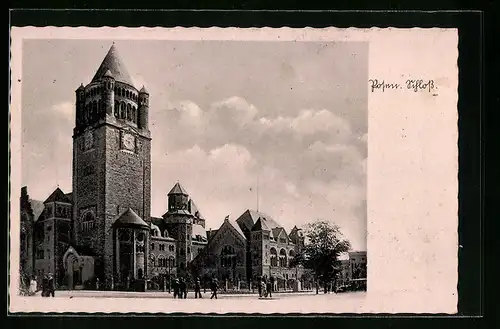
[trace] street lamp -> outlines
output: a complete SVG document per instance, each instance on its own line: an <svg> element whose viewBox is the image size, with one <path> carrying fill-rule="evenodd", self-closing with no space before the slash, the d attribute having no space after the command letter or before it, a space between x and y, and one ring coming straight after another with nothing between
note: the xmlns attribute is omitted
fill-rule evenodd
<svg viewBox="0 0 500 329"><path fill-rule="evenodd" d="M168 267L169 279L169 283L168 292L171 293L171 285L172 281L171 274L171 258L172 260L171 255L168 259Z"/></svg>

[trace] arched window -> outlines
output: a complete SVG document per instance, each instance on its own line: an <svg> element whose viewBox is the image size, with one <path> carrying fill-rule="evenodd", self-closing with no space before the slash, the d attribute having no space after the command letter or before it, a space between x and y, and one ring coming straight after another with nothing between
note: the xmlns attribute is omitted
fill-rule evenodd
<svg viewBox="0 0 500 329"><path fill-rule="evenodd" d="M169 236L169 234L167 230L165 228L164 233L164 235L162 235L166 238L170 237Z"/></svg>
<svg viewBox="0 0 500 329"><path fill-rule="evenodd" d="M119 102L117 101L115 101L114 108L114 116L117 118L119 118Z"/></svg>
<svg viewBox="0 0 500 329"><path fill-rule="evenodd" d="M128 104L126 106L127 110L126 111L126 119L131 121L132 119L131 106L132 105Z"/></svg>
<svg viewBox="0 0 500 329"><path fill-rule="evenodd" d="M277 256L277 252L275 248L271 248L270 251L270 260L271 266L278 266Z"/></svg>
<svg viewBox="0 0 500 329"><path fill-rule="evenodd" d="M94 229L95 225L95 219L94 215L91 211L87 211L83 216L82 225L82 230L84 233L88 233Z"/></svg>
<svg viewBox="0 0 500 329"><path fill-rule="evenodd" d="M175 258L172 256L170 256L168 260L169 260L169 267L171 268L175 267Z"/></svg>
<svg viewBox="0 0 500 329"><path fill-rule="evenodd" d="M156 265L156 259L154 255L152 254L150 257L151 263L154 268Z"/></svg>
<svg viewBox="0 0 500 329"><path fill-rule="evenodd" d="M282 267L286 267L287 265L287 255L285 250L283 249L280 250L279 259L279 266Z"/></svg>
<svg viewBox="0 0 500 329"><path fill-rule="evenodd" d="M236 254L234 248L231 246L227 245L222 248L220 255L221 267L227 267L234 268L236 265Z"/></svg>
<svg viewBox="0 0 500 329"><path fill-rule="evenodd" d="M121 102L120 105L120 119L124 119L126 114L126 106L124 102Z"/></svg>
<svg viewBox="0 0 500 329"><path fill-rule="evenodd" d="M135 123L137 123L137 117L136 108L134 107L132 107L132 121Z"/></svg>
<svg viewBox="0 0 500 329"><path fill-rule="evenodd" d="M290 259L295 257L295 252L292 248L289 252L289 255Z"/></svg>

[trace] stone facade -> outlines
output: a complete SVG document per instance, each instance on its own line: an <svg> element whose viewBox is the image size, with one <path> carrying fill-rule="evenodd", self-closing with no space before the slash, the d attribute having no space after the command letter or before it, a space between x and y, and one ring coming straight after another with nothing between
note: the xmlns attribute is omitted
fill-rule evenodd
<svg viewBox="0 0 500 329"><path fill-rule="evenodd" d="M76 121L73 138L73 157L74 231L77 244L91 247L96 255L95 267L96 275L106 285L110 285L117 270L113 267L114 261L113 257L114 243L111 227L120 213L129 208L148 222L150 217L151 137L146 121L140 114L148 111L149 95L143 90L139 91L131 85L130 79L113 46L108 53L91 83L85 87L81 86L76 92Z"/></svg>
<svg viewBox="0 0 500 329"><path fill-rule="evenodd" d="M226 218L219 229L208 231L209 242L205 250L195 258L192 264L192 270L195 275L206 277L216 277L225 282L228 280L233 284L239 285L243 282L248 285L257 283L259 277L265 276L275 278L276 287L291 288L290 280L300 279L304 269L290 266L290 261L296 253L300 251L303 245L303 236L298 228L294 227L289 235L281 225L265 214L247 209L235 222Z"/></svg>
<svg viewBox="0 0 500 329"><path fill-rule="evenodd" d="M349 270L349 276L351 280L358 279L366 279L367 275L367 255L366 251L350 251L349 254L350 269Z"/></svg>
<svg viewBox="0 0 500 329"><path fill-rule="evenodd" d="M72 218L72 199L58 188L43 202L44 208L42 212L37 219L34 229L35 235L35 246L34 250L35 256L34 267L34 271L41 283L44 274L51 273L54 277L55 283L59 286L65 284L65 272L63 266L62 258L71 242Z"/></svg>

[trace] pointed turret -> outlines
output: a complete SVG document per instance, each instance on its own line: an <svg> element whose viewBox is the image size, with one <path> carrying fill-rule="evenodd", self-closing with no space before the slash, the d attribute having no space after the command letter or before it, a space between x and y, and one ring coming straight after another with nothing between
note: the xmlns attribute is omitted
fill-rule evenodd
<svg viewBox="0 0 500 329"><path fill-rule="evenodd" d="M140 91L139 94L139 128L147 130L148 128L149 106L149 94L145 87L143 86Z"/></svg>
<svg viewBox="0 0 500 329"><path fill-rule="evenodd" d="M179 182L177 182L173 187L168 194L169 195L188 195L187 191L181 186Z"/></svg>
<svg viewBox="0 0 500 329"><path fill-rule="evenodd" d="M102 77L106 75L108 69L116 81L122 82L133 86L133 83L129 73L120 57L116 48L114 44L110 48L108 52L97 71L92 80L92 82L96 82L100 81Z"/></svg>

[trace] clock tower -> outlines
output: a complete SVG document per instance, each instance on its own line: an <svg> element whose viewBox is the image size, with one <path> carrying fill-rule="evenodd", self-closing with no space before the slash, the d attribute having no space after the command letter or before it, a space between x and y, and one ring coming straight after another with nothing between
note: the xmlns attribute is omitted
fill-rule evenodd
<svg viewBox="0 0 500 329"><path fill-rule="evenodd" d="M150 222L151 176L151 139L148 125L149 107L149 94L143 86L141 90L136 89L114 45L112 45L90 83L85 86L82 84L76 91L76 117L73 135L73 192L74 202L73 211L75 244L90 247L94 254L94 274L105 286L110 287L118 270L114 258L115 245L112 227L119 217L127 211L132 211L148 224Z"/></svg>

